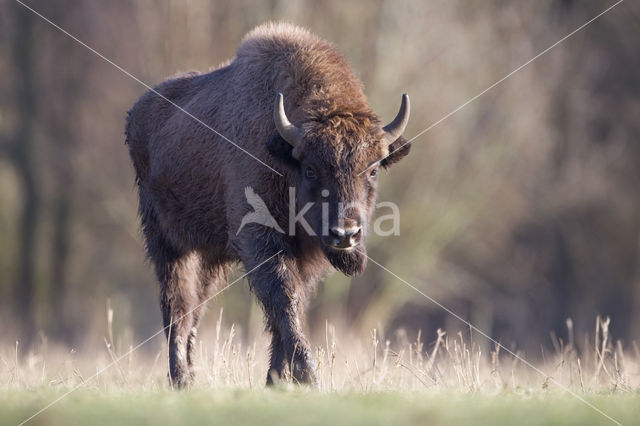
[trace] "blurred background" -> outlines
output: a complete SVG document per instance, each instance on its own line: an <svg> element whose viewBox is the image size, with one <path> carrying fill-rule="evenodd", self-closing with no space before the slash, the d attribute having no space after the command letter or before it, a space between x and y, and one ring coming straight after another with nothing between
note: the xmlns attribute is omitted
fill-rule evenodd
<svg viewBox="0 0 640 426"><path fill-rule="evenodd" d="M369 256L497 339L536 356L551 334L566 335L565 319L572 318L578 333L593 332L596 314L611 316L613 334L628 344L640 334L640 6L628 0L415 140L411 155L381 177L380 201L394 201L401 209L400 236L370 238ZM27 345L43 338L77 349L103 342L108 305L115 311L114 332L135 342L161 328L157 283L144 254L139 225L133 172L123 136L125 114L146 88L12 0L0 0L0 341ZM229 1L184 0L90 1L52 0L26 3L151 86L180 71L207 70L232 57L244 33L268 20L287 20L305 27L336 44L361 78L373 109L387 122L396 114L402 92L410 93L413 113L405 137L417 134L612 4L604 1L448 1L243 0ZM425 342L433 341L436 329L466 330L463 324L371 262L363 276L352 280L336 273L319 286L308 315L312 339L323 341L327 320L356 336L367 336L374 326L390 340L402 334L413 340L420 329ZM262 334L261 314L244 281L214 300L205 328L212 328L222 305L228 321L236 323L244 340Z"/></svg>

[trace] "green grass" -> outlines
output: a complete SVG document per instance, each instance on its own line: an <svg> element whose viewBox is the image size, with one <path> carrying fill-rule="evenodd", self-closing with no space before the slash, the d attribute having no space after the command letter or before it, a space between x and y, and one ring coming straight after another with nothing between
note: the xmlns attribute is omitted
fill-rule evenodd
<svg viewBox="0 0 640 426"><path fill-rule="evenodd" d="M80 390L71 394L30 421L31 425L167 425L190 424L286 425L360 424L377 425L415 425L419 424L442 425L468 424L481 425L517 425L555 424L559 425L614 424L609 420L570 395L556 392L540 392L530 395L511 393L493 395L431 392L427 393L320 393L303 389L285 390L204 390L200 389L182 392L121 390L117 391ZM49 391L3 390L0 394L0 425L16 425L62 394ZM640 395L628 393L617 395L590 395L586 399L623 424L638 424L640 420Z"/></svg>

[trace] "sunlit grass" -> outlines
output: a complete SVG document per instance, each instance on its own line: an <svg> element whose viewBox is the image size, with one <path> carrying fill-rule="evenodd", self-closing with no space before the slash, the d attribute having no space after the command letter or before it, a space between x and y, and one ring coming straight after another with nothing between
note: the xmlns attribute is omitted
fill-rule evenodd
<svg viewBox="0 0 640 426"><path fill-rule="evenodd" d="M297 386L288 377L274 389L264 389L267 361L266 340L245 345L237 339L235 326L224 327L221 316L212 337L201 340L196 353L197 381L189 391L174 392L169 389L166 377L166 354L164 350L154 356L129 350L130 345L115 346L110 326L105 335L105 345L90 356L50 349L19 354L19 345L3 352L0 358L0 424L18 424L51 403L56 403L33 419L33 424L173 424L217 421L244 424L322 424L330 423L407 424L428 421L433 424L540 424L606 424L612 422L582 399L624 424L636 419L640 409L637 403L640 375L637 352L611 340L608 320L598 319L594 337L581 348L555 339L555 350L532 368L499 347L483 352L477 342L462 333L450 336L439 330L428 345L424 345L420 336L413 342L390 343L375 330L364 340L338 339L334 328L328 325L324 343L315 347L321 390Z"/></svg>

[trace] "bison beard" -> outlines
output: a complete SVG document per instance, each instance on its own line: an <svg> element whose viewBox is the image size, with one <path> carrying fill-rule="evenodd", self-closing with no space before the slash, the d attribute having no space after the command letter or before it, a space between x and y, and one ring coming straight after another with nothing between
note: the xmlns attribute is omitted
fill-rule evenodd
<svg viewBox="0 0 640 426"><path fill-rule="evenodd" d="M357 276L362 274L366 266L367 257L366 256L366 247L362 245L350 252L346 252L336 251L328 247L322 247L325 255L333 267L345 274L349 276Z"/></svg>
<svg viewBox="0 0 640 426"><path fill-rule="evenodd" d="M317 383L311 347L303 332L303 313L318 281L333 267L351 277L363 273L367 260L364 239L367 224L362 220L362 241L353 241L350 251L340 251L301 234L283 235L276 230L254 223L240 229L241 221L250 208L244 193L248 186L261 196L277 223L287 223L290 187L307 188L307 199L321 204L322 196L313 194L322 188L372 207L378 180L364 171L377 162L386 169L408 153L410 145L401 137L409 117L409 98L404 94L397 117L386 126L369 107L360 83L336 47L302 29L288 24L269 24L258 27L245 37L232 61L206 74L192 72L169 79L144 94L127 114L126 141L135 170L139 199L139 213L148 253L160 284L161 309L168 343L170 383L176 387L188 386L193 382L196 336L208 300L226 287L230 267L242 262L253 292L262 306L271 340L271 354L267 384L277 382L288 368L294 382ZM166 102L187 106L189 116ZM212 125L210 130L193 120L194 116ZM228 141L238 141L244 148L233 147ZM313 174L304 173L312 165Z"/></svg>

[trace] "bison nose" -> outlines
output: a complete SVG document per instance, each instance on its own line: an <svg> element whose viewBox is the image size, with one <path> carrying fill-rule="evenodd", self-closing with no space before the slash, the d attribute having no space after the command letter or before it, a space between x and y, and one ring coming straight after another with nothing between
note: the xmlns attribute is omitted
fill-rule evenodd
<svg viewBox="0 0 640 426"><path fill-rule="evenodd" d="M346 227L341 227L335 226L330 229L329 245L335 248L345 249L354 247L359 244L362 234L362 230L360 226L353 225Z"/></svg>

